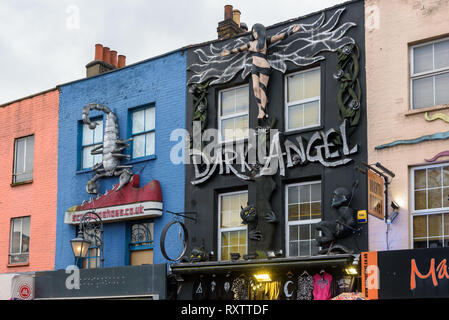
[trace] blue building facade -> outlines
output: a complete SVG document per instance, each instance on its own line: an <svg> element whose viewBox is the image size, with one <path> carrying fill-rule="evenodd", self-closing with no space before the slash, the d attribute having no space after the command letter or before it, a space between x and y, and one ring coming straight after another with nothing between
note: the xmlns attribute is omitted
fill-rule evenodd
<svg viewBox="0 0 449 320"><path fill-rule="evenodd" d="M132 165L132 172L140 176L140 188L152 180L158 180L162 191L163 211L161 216L140 221L152 224L152 262L158 264L168 262L161 253L159 241L162 230L167 223L173 220L173 216L165 211L180 212L184 211L184 192L185 170L182 164L175 165L170 160L170 151L174 143L169 139L173 130L185 128L185 107L186 58L182 49L99 75L65 84L60 86L59 131L58 136L58 181L56 246L55 269L63 269L76 263L70 242L77 235L76 226L64 222L67 209L94 198L86 190L86 184L95 174L91 166L97 159L90 155L90 148L102 140L106 116L103 112L93 110L88 117L98 123L97 129L88 131L82 121L82 108L92 102L107 106L117 116L121 140L134 138L129 148L122 153L130 155L130 160L122 159L122 165ZM132 225L140 220L121 220L104 224L104 267L120 267L130 265ZM99 195L104 194L118 183L118 177L98 179ZM166 243L167 251L176 252L182 248L179 238L171 240L169 232Z"/></svg>

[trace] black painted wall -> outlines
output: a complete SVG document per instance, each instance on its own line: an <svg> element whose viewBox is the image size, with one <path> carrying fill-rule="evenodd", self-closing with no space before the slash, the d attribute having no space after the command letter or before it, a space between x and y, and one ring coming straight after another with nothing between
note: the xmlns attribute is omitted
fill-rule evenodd
<svg viewBox="0 0 449 320"><path fill-rule="evenodd" d="M349 139L350 146L359 144L359 153L349 156L354 160L343 166L328 169L319 163L309 163L286 169L286 176L274 175L277 188L271 196L271 206L279 218L279 222L276 227L275 248L285 250L285 185L293 183L317 180L322 180L322 220L334 220L336 211L330 207L332 192L338 187L343 186L351 190L353 181L359 178L359 185L350 206L357 211L367 209L367 180L365 175L355 170L355 166L367 160L367 145L365 65L364 14L364 1L354 1L325 10L326 20L338 9L344 6L345 10L340 19L339 25L345 22L353 22L357 24L346 33L354 39L360 50L360 69L359 78L362 89L361 106L361 119L356 131ZM204 245L208 252L213 251L217 254L218 196L221 193L248 189L249 204L256 203L256 189L255 182L242 180L232 174L221 175L217 172L207 181L194 187L190 182L194 180L194 165L186 165L186 175L185 210L198 212L197 223L186 220L190 236L188 253L194 247ZM285 74L272 69L268 90L268 115L277 119L276 129L285 132L284 105L284 75L319 66L321 70L321 127L284 134L284 138L294 141L295 137L301 135L307 142L315 131L332 129L338 129L341 123L338 117L338 109L336 100L339 84L332 76L336 69L337 52L322 52L325 59L316 64L302 68L289 63ZM250 92L249 119L250 128L257 127L257 105L252 90L251 75L242 81L239 73L233 80L224 85L210 86L208 92L208 128L217 128L218 92L223 89L249 83ZM362 231L360 235L352 235L339 242L357 252L366 251L368 247L368 224L360 224ZM267 26L267 33L271 35L291 24L310 23L318 18L321 11L287 23L281 23L271 27ZM187 131L192 132L193 97L186 86L187 94ZM188 51L187 66L196 62L195 47ZM216 45L221 47L227 42L217 41ZM191 77L191 72L187 71L187 78ZM249 253L254 248L248 248ZM203 46L210 46L209 42Z"/></svg>

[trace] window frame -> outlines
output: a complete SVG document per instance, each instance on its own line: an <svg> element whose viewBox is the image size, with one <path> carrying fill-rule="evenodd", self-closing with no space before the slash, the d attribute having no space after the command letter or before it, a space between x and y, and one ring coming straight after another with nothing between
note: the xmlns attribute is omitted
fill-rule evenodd
<svg viewBox="0 0 449 320"><path fill-rule="evenodd" d="M247 225L245 225L237 227L225 228L221 228L221 213L222 197L224 196L228 196L233 195L242 194L246 193L248 197L249 195L248 189L244 190L242 190L230 192L218 193L218 197L217 228L217 241L218 245L217 250L217 261L227 261L231 260L230 258L226 260L222 260L221 257L221 240L222 232L226 232L241 231L245 230L247 238L246 239L246 252L248 252L248 230Z"/></svg>
<svg viewBox="0 0 449 320"><path fill-rule="evenodd" d="M130 161L136 160L140 160L150 158L154 158L156 155L156 144L157 146L156 137L156 124L157 124L156 120L157 116L156 111L156 106L153 102L152 103L130 109L129 110L129 137L132 138L129 149ZM144 135L154 132L154 154L145 155L138 157L133 157L134 151L134 137L136 136ZM144 111L144 131L137 133L133 133L133 114L140 111ZM145 130L145 110L149 109L154 107L154 128L149 130ZM145 143L144 153L146 153L146 138Z"/></svg>
<svg viewBox="0 0 449 320"><path fill-rule="evenodd" d="M102 139L101 143L83 144L84 130L85 125L83 121L81 119L79 122L79 161L78 170L83 171L87 171L92 170L95 165L94 163L93 166L84 168L83 166L84 150L86 148L94 146L97 146L104 143L104 138L105 122L104 117L101 115L90 119L93 122L98 122L101 120L103 128ZM89 129L90 131L94 131L95 130Z"/></svg>
<svg viewBox="0 0 449 320"><path fill-rule="evenodd" d="M18 265L29 264L30 256L31 231L31 215L27 215L29 216L14 217L10 218L10 237L9 241L8 258L8 265ZM13 234L13 229L14 231L13 224L14 220L19 220L19 218L21 223L20 230L20 252L18 253L13 253L11 252L12 248ZM28 252L24 253L22 251L23 239L22 234L23 236L23 219L26 219L24 218L29 218L29 241ZM26 255L27 257L27 261L25 262L12 262L10 258L14 255Z"/></svg>
<svg viewBox="0 0 449 320"><path fill-rule="evenodd" d="M321 113L322 111L321 99L322 91L322 70L321 66L315 67L298 71L287 74L284 77L284 110L285 132L291 132L321 127L322 117ZM319 70L320 80L320 85L319 92L320 92L319 96L314 97L300 100L296 100L288 103L288 78L299 74L304 73L310 72ZM291 106L308 103L318 101L318 124L301 127L289 128L288 122L289 118L288 113L290 105ZM303 109L303 116L304 114L304 107Z"/></svg>
<svg viewBox="0 0 449 320"><path fill-rule="evenodd" d="M414 227L413 223L414 217L422 216L426 217L427 226L426 237L421 237L418 239L426 239L427 245L427 249L429 244L429 238L436 238L434 237L429 237L429 216L441 214L442 216L442 235L441 237L444 241L444 215L449 213L449 207L436 208L430 209L425 209L415 210L415 185L414 172L418 170L436 168L449 167L449 163L437 163L439 164L426 165L418 166L410 168L410 202L410 213L409 217L410 221L410 248L414 248ZM430 189L427 188L428 182L428 176L426 172L426 191ZM444 186L444 181L441 188L443 194ZM426 194L426 200L428 197ZM443 195L442 200L443 202Z"/></svg>
<svg viewBox="0 0 449 320"><path fill-rule="evenodd" d="M447 41L449 40L449 37L443 38L418 44L409 46L410 70L409 78L410 94L410 110L418 110L432 107L437 106L435 103L435 80L434 76L442 74L449 73L449 66L444 68L434 69L430 71L421 72L416 74L414 72L414 49L417 48L432 45L432 46L436 43ZM430 77L431 75L433 78L433 86L432 84L433 92L433 105L423 107L419 108L414 108L413 93L413 80L415 80ZM433 69L435 66L435 51L433 48L432 52L433 62Z"/></svg>
<svg viewBox="0 0 449 320"><path fill-rule="evenodd" d="M286 257L308 257L306 256L291 256L290 253L289 242L290 244L290 226L305 225L310 225L318 223L322 221L323 209L322 205L323 201L323 187L322 189L323 184L322 180L315 180L311 181L286 184L284 189L285 193L285 209L284 213L285 219L285 245ZM296 187L306 185L311 185L313 184L320 184L321 190L320 198L321 210L321 219L298 220L289 222L288 218L288 200L289 202L288 193L288 187ZM319 251L321 247L318 247L318 251Z"/></svg>
<svg viewBox="0 0 449 320"><path fill-rule="evenodd" d="M223 144L236 142L236 143L244 141L248 139L248 136L244 138L235 139L229 140L224 140L222 136L222 121L225 120L241 117L246 115L248 118L248 125L247 129L249 135L249 115L250 103L249 98L250 94L250 87L248 83L244 83L246 84L239 85L224 89L218 90L218 111L217 115L218 129L218 144ZM221 116L222 106L221 97L221 93L224 92L238 89L243 87L247 87L248 91L248 110L245 112L241 112L226 116Z"/></svg>
<svg viewBox="0 0 449 320"><path fill-rule="evenodd" d="M14 138L14 143L13 162L12 181L12 185L14 185L26 183L31 182L33 181L34 165L34 161L35 141L35 137L34 133L29 135L23 136L18 138ZM25 171L22 173L17 173L17 158L18 144L19 140L24 140L25 142L24 153L24 159L23 157ZM27 172L25 166L26 166L27 150L28 139L32 137L33 139L33 157L32 162L33 164L31 172ZM31 174L31 178L20 181L17 181L17 176L21 174Z"/></svg>

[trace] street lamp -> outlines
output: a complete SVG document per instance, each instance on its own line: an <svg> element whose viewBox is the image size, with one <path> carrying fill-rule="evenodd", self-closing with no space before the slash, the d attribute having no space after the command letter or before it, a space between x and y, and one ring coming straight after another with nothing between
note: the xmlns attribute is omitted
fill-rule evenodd
<svg viewBox="0 0 449 320"><path fill-rule="evenodd" d="M74 255L77 259L86 257L89 248L91 243L89 240L85 239L84 238L82 231L80 227L77 237L71 240L70 241L73 252Z"/></svg>
<svg viewBox="0 0 449 320"><path fill-rule="evenodd" d="M89 211L84 214L80 219L79 230L76 238L70 240L71 245L73 253L76 259L76 263L80 259L85 258L88 254L90 248L92 248L92 245L99 250L100 267L103 267L103 225L102 220L99 215L94 212L96 211ZM93 244L89 239L94 239Z"/></svg>

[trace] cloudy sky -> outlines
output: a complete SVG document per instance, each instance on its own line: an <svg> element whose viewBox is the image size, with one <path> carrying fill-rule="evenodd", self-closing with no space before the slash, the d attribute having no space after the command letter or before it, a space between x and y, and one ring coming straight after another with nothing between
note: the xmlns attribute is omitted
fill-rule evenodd
<svg viewBox="0 0 449 320"><path fill-rule="evenodd" d="M216 29L218 22L223 20L224 5L230 4L241 11L241 21L246 23L250 27L257 22L268 25L305 15L347 1L345 0L164 0L57 0L1 0L0 5L0 104L52 88L60 84L85 77L85 65L94 59L94 43L100 43L127 57L127 65L191 44L217 39Z"/></svg>

